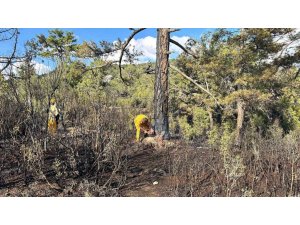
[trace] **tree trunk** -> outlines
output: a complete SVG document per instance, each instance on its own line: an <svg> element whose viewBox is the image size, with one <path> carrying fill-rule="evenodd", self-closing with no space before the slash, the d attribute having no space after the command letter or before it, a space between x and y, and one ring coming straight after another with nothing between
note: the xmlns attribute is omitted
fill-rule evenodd
<svg viewBox="0 0 300 225"><path fill-rule="evenodd" d="M169 42L170 36L169 29L163 28L159 28L157 32L157 42L156 51L157 49L156 58L156 72L155 79L154 102L154 112L155 128L155 132L159 135L163 135L163 139L168 139L170 135L169 134L168 108L168 71L169 61L168 63L169 57Z"/></svg>
<svg viewBox="0 0 300 225"><path fill-rule="evenodd" d="M241 145L242 139L242 131L244 119L245 109L245 102L243 100L239 99L237 101L237 125L236 130L235 144L238 149Z"/></svg>
<svg viewBox="0 0 300 225"><path fill-rule="evenodd" d="M214 124L213 117L213 113L211 109L208 109L209 118L210 124L210 130L213 130Z"/></svg>

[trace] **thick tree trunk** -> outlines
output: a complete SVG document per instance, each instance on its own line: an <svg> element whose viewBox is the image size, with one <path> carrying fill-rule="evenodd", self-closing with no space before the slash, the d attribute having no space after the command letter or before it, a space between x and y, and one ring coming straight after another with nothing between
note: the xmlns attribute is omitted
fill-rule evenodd
<svg viewBox="0 0 300 225"><path fill-rule="evenodd" d="M235 143L236 147L240 147L241 146L242 138L242 134L244 118L245 110L245 102L243 100L239 99L237 101L237 123L236 132Z"/></svg>
<svg viewBox="0 0 300 225"><path fill-rule="evenodd" d="M156 58L156 74L155 79L154 102L154 110L155 128L155 132L159 135L163 135L163 139L168 139L170 135L169 134L168 108L168 77L169 43L170 36L169 29L164 28L160 28L157 32L157 44L156 51L157 49Z"/></svg>

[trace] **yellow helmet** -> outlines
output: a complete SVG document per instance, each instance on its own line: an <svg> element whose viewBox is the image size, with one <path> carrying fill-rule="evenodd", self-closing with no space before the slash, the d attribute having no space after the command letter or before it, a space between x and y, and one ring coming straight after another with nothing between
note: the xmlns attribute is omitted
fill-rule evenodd
<svg viewBox="0 0 300 225"><path fill-rule="evenodd" d="M53 104L57 101L56 100L53 96L50 101L51 104Z"/></svg>

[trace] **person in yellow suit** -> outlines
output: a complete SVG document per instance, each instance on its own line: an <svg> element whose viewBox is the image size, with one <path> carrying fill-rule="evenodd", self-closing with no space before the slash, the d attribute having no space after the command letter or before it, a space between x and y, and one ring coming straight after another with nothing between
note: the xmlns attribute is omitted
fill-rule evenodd
<svg viewBox="0 0 300 225"><path fill-rule="evenodd" d="M145 115L144 114L140 114L135 117L134 122L136 129L136 141L139 142L140 140L140 133L141 131L146 134L154 134L154 131L151 125L150 119Z"/></svg>
<svg viewBox="0 0 300 225"><path fill-rule="evenodd" d="M54 135L57 131L58 122L59 118L59 110L57 109L56 102L55 98L51 98L50 103L50 105L48 117L48 129L51 135Z"/></svg>

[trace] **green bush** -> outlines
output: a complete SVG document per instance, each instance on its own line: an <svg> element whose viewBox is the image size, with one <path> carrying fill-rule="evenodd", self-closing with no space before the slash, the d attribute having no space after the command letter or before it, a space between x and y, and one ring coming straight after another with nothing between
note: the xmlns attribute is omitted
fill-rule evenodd
<svg viewBox="0 0 300 225"><path fill-rule="evenodd" d="M209 127L209 116L207 112L202 108L196 106L192 108L190 115L185 115L178 118L179 126L182 133L185 139L193 139L205 134L205 133ZM193 119L188 119L191 118Z"/></svg>

